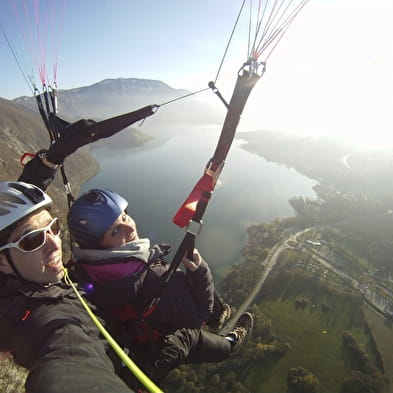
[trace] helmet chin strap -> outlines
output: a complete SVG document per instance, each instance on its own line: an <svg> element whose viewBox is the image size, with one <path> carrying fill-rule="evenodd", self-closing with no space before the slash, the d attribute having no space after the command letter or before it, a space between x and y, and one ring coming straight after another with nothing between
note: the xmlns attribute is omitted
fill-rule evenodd
<svg viewBox="0 0 393 393"><path fill-rule="evenodd" d="M4 252L4 254L10 266L16 275L17 276L21 279L25 281L26 281L25 279L20 273L16 267L16 266L12 259L10 255L10 251L9 249L5 249Z"/></svg>

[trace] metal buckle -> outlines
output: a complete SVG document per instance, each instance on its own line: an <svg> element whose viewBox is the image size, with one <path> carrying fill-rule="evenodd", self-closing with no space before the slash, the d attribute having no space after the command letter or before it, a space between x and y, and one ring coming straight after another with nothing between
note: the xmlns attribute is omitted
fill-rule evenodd
<svg viewBox="0 0 393 393"><path fill-rule="evenodd" d="M216 184L217 181L219 176L220 176L222 170L225 163L225 161L222 161L214 172L210 168L212 163L212 159L210 159L205 168L205 174L213 178L213 184Z"/></svg>
<svg viewBox="0 0 393 393"><path fill-rule="evenodd" d="M203 221L198 222L191 220L190 220L186 227L186 232L193 234L194 236L198 236L200 233L203 225ZM194 228L194 226L199 226L192 230L191 226L191 224Z"/></svg>

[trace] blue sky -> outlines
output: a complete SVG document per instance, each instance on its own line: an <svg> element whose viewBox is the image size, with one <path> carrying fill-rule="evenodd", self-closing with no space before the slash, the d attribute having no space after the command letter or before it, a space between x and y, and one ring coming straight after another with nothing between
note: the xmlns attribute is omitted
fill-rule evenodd
<svg viewBox="0 0 393 393"><path fill-rule="evenodd" d="M60 16L55 20L64 21L63 26L58 22L61 37L58 56L59 65L58 80L60 89L92 84L105 78L122 77L130 77L159 79L175 87L188 87L179 85L177 81L185 81L196 72L201 73L207 72L214 78L241 3L237 0L189 1L179 0L157 1L104 0L67 0L63 20ZM2 88L1 96L9 99L25 94L29 91L18 70L4 37L1 37L0 44L3 71L1 76ZM9 29L15 28L20 39L22 34L13 10L8 4L16 0L2 0L0 6L2 24L4 19L3 10L7 11L9 16L5 23ZM63 0L57 0L59 16ZM27 0L28 3L33 4L33 0ZM13 27L7 22L13 21ZM40 5L47 2L40 0Z"/></svg>
<svg viewBox="0 0 393 393"><path fill-rule="evenodd" d="M362 145L384 147L393 145L393 123L391 114L393 101L393 29L391 21L393 17L393 2L389 0L311 0L270 57L265 74L254 90L242 119L242 129L279 129L315 135L331 135L350 140ZM197 90L205 87L215 76L242 0L147 0L143 1L119 0L67 0L58 53L58 87L64 89L88 85L106 78L129 77L159 79L173 87ZM31 94L19 71L3 36L0 36L1 71L0 76L1 89L0 96L9 99ZM221 74L218 86L229 100L237 70L246 59L247 35L244 21L240 26ZM1 0L0 5L0 20L10 36L20 31L14 13L9 10L10 0ZM63 0L56 0L58 8L63 4ZM34 0L24 0L30 5Z"/></svg>

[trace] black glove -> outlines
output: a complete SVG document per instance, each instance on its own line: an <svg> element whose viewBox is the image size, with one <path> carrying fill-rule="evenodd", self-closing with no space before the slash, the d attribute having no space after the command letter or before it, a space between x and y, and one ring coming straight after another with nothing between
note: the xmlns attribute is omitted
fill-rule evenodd
<svg viewBox="0 0 393 393"><path fill-rule="evenodd" d="M71 154L81 147L94 141L92 134L93 132L91 127L97 122L90 120L82 119L65 127L61 133L60 138L53 143L46 155L47 160L54 164L61 164L67 156Z"/></svg>

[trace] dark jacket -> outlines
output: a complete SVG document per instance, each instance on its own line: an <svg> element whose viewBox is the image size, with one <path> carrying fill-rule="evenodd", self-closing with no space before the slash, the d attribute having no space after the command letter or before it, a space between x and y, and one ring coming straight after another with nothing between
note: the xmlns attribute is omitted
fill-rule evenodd
<svg viewBox="0 0 393 393"><path fill-rule="evenodd" d="M131 305L134 310L140 315L149 305L154 298L159 296L160 300L157 307L149 318L149 325L163 334L169 333L179 328L200 328L213 312L214 286L211 271L204 260L195 272L188 271L184 272L179 269L175 272L161 293L160 288L170 265L161 257L166 253L163 249L160 254L160 246L156 245L153 259L146 264L144 269L134 274L104 282L94 282L82 267L86 264L92 265L92 261L76 261L76 268L78 281L93 283L92 289L88 296L99 308L110 312L115 311L117 316L122 320L122 315L118 313L122 308L127 312L127 305ZM132 263L131 258L123 259L118 258L105 261L99 260L100 265L116 262Z"/></svg>
<svg viewBox="0 0 393 393"><path fill-rule="evenodd" d="M61 283L50 286L43 286L39 284L24 282L11 276L0 274L0 351L11 351L16 362L30 371L26 383L26 392L46 393L91 392L128 392L132 390L115 374L113 365L106 352L107 347L105 342L100 338L98 330L69 286Z"/></svg>

